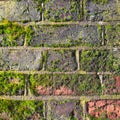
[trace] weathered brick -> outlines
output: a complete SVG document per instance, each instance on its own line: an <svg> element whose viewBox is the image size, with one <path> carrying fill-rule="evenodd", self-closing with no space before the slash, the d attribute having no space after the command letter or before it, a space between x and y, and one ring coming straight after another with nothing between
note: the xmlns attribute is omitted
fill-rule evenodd
<svg viewBox="0 0 120 120"><path fill-rule="evenodd" d="M83 14L82 9L83 9L82 6L82 2L74 0L65 0L67 1L63 0L46 0L45 4L44 17L45 20L54 21L68 21L73 20L71 21L76 20L81 20L83 17L82 12Z"/></svg>
<svg viewBox="0 0 120 120"><path fill-rule="evenodd" d="M120 77L119 79L120 75L118 74L114 75L108 75L104 76L103 80L104 80L103 84L104 88L103 90L104 92L103 93L104 95L109 94L110 95L115 94L119 95L120 93Z"/></svg>
<svg viewBox="0 0 120 120"><path fill-rule="evenodd" d="M0 103L0 119L5 120L5 119L8 120L12 119L16 120L20 119L21 120L41 120L39 119L43 120L44 116L43 115L43 102L41 101L33 101L27 100L23 101L13 100L15 101L11 100L2 100L1 98Z"/></svg>
<svg viewBox="0 0 120 120"><path fill-rule="evenodd" d="M39 1L40 2L36 2L33 0L9 0L11 1L7 0L3 0L5 1L0 1L0 19L3 20L1 19L6 19L12 21L37 21L41 20L41 2ZM38 10L39 8L39 12Z"/></svg>
<svg viewBox="0 0 120 120"><path fill-rule="evenodd" d="M58 46L56 47L63 46L67 47L71 46L75 46L90 45L94 46L95 45L100 45L101 42L100 33L101 35L100 28L98 30L98 26L90 25L77 25L73 24L75 25L45 25L31 26L33 30L34 31L32 35L31 40L32 41L28 42L28 45L33 46L54 46L52 47Z"/></svg>
<svg viewBox="0 0 120 120"><path fill-rule="evenodd" d="M61 120L68 120L68 119L72 120L76 119L81 120L83 120L82 105L81 107L80 101L70 100L68 101L58 101L60 102L56 101L49 101L49 103L47 103L48 107L47 111L46 109L47 113L47 117L48 119Z"/></svg>
<svg viewBox="0 0 120 120"><path fill-rule="evenodd" d="M66 74L56 75L46 75L48 74L39 75L35 74L37 75L31 75L30 78L30 87L32 94L37 95L35 96L44 95L54 95L58 96L60 95L64 96L66 95L70 96L75 95L90 95L88 96L95 95L100 95L102 90L102 88L98 76L94 75L83 75L75 74L69 75L71 74L65 75Z"/></svg>
<svg viewBox="0 0 120 120"><path fill-rule="evenodd" d="M117 2L118 1L112 0L98 0L100 1L96 0L92 1L86 0L86 5L85 9L86 7L85 11L86 13L85 15L87 20L96 21L107 21L116 20L120 20L120 15L119 6Z"/></svg>
<svg viewBox="0 0 120 120"><path fill-rule="evenodd" d="M1 49L0 52L0 70L40 70L42 66L42 54L41 56L42 51L41 50L37 50L21 49Z"/></svg>
<svg viewBox="0 0 120 120"><path fill-rule="evenodd" d="M25 85L25 81L26 75L22 74L7 72L1 72L0 75L0 95L24 95Z"/></svg>
<svg viewBox="0 0 120 120"><path fill-rule="evenodd" d="M103 51L97 50L87 50L89 51L84 51L80 52L80 64L81 70L89 72L100 72L104 71L102 72L109 71L114 71L113 61L113 57L111 53L109 52L111 51L105 50L101 50Z"/></svg>
<svg viewBox="0 0 120 120"><path fill-rule="evenodd" d="M105 28L105 37L107 44L107 45L114 46L120 46L120 24L115 24L113 25L106 25Z"/></svg>
<svg viewBox="0 0 120 120"><path fill-rule="evenodd" d="M106 119L115 120L119 120L120 118L120 106L119 108L120 104L120 100L92 100L94 101L90 101L90 102L94 102L94 106L90 107L92 106L89 106L89 102L88 103L88 107L87 105L88 111L89 116L90 114L90 120L97 119L97 118L100 119L104 119L108 120Z"/></svg>
<svg viewBox="0 0 120 120"><path fill-rule="evenodd" d="M75 56L75 51L61 50L57 51L48 51L46 63L46 70L54 72L57 71L74 71L78 68L77 67Z"/></svg>

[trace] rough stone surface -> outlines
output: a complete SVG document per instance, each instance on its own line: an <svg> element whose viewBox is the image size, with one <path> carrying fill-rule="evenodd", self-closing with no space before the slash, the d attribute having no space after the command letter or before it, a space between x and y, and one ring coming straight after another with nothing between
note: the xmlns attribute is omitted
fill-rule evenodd
<svg viewBox="0 0 120 120"><path fill-rule="evenodd" d="M95 4L95 1L92 1L86 0L86 10L87 8L86 13L86 19L92 21L107 21L116 20L120 20L120 15L119 6L117 2L118 1L112 0L107 0L107 2L102 4L102 2L97 2L97 0Z"/></svg>
<svg viewBox="0 0 120 120"><path fill-rule="evenodd" d="M119 120L120 118L120 106L119 108L120 104L120 100L101 100L95 101L96 100L89 102L88 103L88 113L92 116L91 119L93 119L93 116L97 118L106 119L115 120ZM91 102L95 103L94 104L94 106L91 106Z"/></svg>
<svg viewBox="0 0 120 120"><path fill-rule="evenodd" d="M0 50L0 70L39 70L41 69L41 65L40 61L42 57L41 55L41 51L39 50L29 50L25 49L19 50L15 49L17 50Z"/></svg>
<svg viewBox="0 0 120 120"><path fill-rule="evenodd" d="M82 18L82 14L81 16L82 12L82 6L79 1L73 0L48 0L45 4L44 18L45 20L56 21L64 21L77 20L81 20Z"/></svg>
<svg viewBox="0 0 120 120"><path fill-rule="evenodd" d="M72 71L76 70L77 66L75 56L75 51L66 51L62 50L60 51L49 51L47 56L46 69L49 71Z"/></svg>
<svg viewBox="0 0 120 120"><path fill-rule="evenodd" d="M31 20L39 21L41 18L41 11L37 11L38 3L32 0L19 0L21 1L13 0L8 1L4 0L6 1L0 1L0 19L7 19L11 21L33 21Z"/></svg>
<svg viewBox="0 0 120 120"><path fill-rule="evenodd" d="M57 120L64 120L73 119L77 119L82 120L82 108L79 101L71 101L67 102L63 101L58 102L56 101L52 101L54 102L50 102L49 107L51 108L50 113L52 119Z"/></svg>
<svg viewBox="0 0 120 120"><path fill-rule="evenodd" d="M101 38L99 38L99 34L100 34L98 29L97 26L89 25L86 26L82 25L84 26L78 25L64 25L58 26L60 25L56 26L51 26L47 25L49 26L39 26L33 27L34 34L33 35L29 44L31 46L79 46L83 44L88 44L97 45L101 43Z"/></svg>

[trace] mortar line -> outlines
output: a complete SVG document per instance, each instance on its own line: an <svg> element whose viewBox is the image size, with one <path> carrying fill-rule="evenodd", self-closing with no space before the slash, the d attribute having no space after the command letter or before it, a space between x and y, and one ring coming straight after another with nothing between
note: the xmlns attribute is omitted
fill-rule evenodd
<svg viewBox="0 0 120 120"><path fill-rule="evenodd" d="M113 21L115 22L111 21L107 22L101 21L96 22L90 21L80 21L66 22L58 22L44 21L40 21L36 22L32 21L26 23L15 21L9 21L11 22L25 26L41 25L84 25L82 26L87 25L107 25L111 24L114 25L119 23L120 21ZM5 25L5 23L4 22L0 22L0 25Z"/></svg>
<svg viewBox="0 0 120 120"><path fill-rule="evenodd" d="M107 50L116 49L120 50L120 46L116 47L107 46L95 47L80 46L72 47L65 47L67 48L63 47L53 47L55 48L51 47L38 47L24 46L18 46L14 47L0 47L0 51L2 48L3 50L6 49L14 49L12 50L17 49L24 49L37 50Z"/></svg>
<svg viewBox="0 0 120 120"><path fill-rule="evenodd" d="M39 97L33 96L0 96L0 99L13 100L41 100L46 101L50 100L48 101L53 100L59 101L64 100L69 100L67 99L72 100L79 100L83 101L84 100L86 102L88 102L92 100L101 100L99 99L107 100L111 99L112 100L117 100L118 99L119 100L120 99L120 95L103 95L101 96L37 96Z"/></svg>
<svg viewBox="0 0 120 120"><path fill-rule="evenodd" d="M72 74L79 74L83 75L81 74L85 75L83 74L88 75L111 75L116 73L113 72L108 72L110 71L102 72L92 72L80 71L66 72L56 72L42 71L43 70L39 71L19 71L13 70L15 71L11 70L13 71L9 70L4 72L8 72L23 74L54 74L52 75L59 74L65 74L63 75ZM1 73L5 71L0 71L0 73Z"/></svg>

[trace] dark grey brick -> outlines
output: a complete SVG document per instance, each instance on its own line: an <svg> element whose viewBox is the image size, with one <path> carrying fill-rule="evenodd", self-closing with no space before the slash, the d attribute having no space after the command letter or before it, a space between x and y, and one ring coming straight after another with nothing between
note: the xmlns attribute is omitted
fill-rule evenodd
<svg viewBox="0 0 120 120"><path fill-rule="evenodd" d="M0 70L40 70L41 68L41 64L40 62L42 58L41 53L41 51L39 50L27 50L23 49L19 50L18 49L14 50L0 50Z"/></svg>
<svg viewBox="0 0 120 120"><path fill-rule="evenodd" d="M33 46L80 46L84 44L88 44L86 45L92 44L93 46L95 45L99 45L101 43L101 39L100 36L101 32L99 31L97 26L91 25L63 25L59 26L55 25L51 26L40 25L38 26L33 26L32 28L34 32L32 36L31 40L28 44L28 45Z"/></svg>

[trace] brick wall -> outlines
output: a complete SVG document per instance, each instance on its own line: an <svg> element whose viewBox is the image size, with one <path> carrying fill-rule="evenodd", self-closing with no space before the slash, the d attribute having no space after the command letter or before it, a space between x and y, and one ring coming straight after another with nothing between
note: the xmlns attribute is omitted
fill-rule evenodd
<svg viewBox="0 0 120 120"><path fill-rule="evenodd" d="M120 22L120 0L44 0L0 0L0 119L5 120L120 120Z"/></svg>

